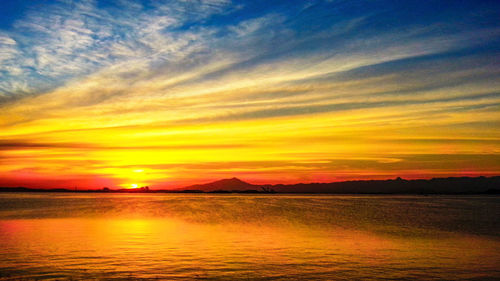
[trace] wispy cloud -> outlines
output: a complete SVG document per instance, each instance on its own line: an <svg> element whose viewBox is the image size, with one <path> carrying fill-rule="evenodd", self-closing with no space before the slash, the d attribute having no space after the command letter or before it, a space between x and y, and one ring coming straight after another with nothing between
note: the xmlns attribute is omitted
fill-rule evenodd
<svg viewBox="0 0 500 281"><path fill-rule="evenodd" d="M178 165L177 178L193 167L188 163L219 163L221 175L229 171L230 163L239 163L235 157L245 158L245 163L280 163L274 166L263 167L260 172L267 177L279 170L297 173L301 168L321 178L334 171L361 176L363 164L374 174L387 175L398 169L410 173L410 167L425 166L427 172L439 174L438 166L412 160L408 157L387 157L383 154L466 154L499 153L496 129L500 121L499 51L500 30L493 20L495 13L489 5L476 5L467 10L450 8L446 15L438 16L426 3L426 19L413 16L396 4L383 1L368 3L365 11L355 3L320 1L305 4L275 3L263 6L255 2L233 3L229 1L118 1L107 3L88 1L57 1L27 9L8 29L0 30L0 132L2 156L11 159L34 150L38 151L31 160L51 161L50 156L43 158L41 154L53 150L77 161L83 155L70 155L71 150L85 150L85 156L107 166L116 166L118 170L103 171L91 165L87 168L116 179L125 177L126 169L118 168L138 162L144 166ZM231 171L245 174L257 170L255 166L234 164ZM438 163L455 168L452 157L443 157ZM404 5L418 9L421 5L410 1ZM296 161L322 164L300 166ZM451 138L476 140L447 142ZM379 159L400 159L392 164ZM159 180L162 171L157 170L154 179ZM494 141L481 141L477 134ZM334 161L336 165L328 165L320 161ZM437 141L419 141L423 138Z"/></svg>

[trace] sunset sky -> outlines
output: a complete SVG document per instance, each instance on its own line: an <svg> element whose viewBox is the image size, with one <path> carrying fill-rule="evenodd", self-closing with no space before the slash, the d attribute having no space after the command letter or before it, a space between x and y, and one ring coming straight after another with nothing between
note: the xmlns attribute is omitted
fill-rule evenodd
<svg viewBox="0 0 500 281"><path fill-rule="evenodd" d="M0 186L88 188L125 188L148 185L152 188L174 188L230 177L237 177L252 183L330 182L355 179L424 178L452 176L500 175L500 1L241 1L211 0L189 1L51 1L2 1L0 12Z"/></svg>

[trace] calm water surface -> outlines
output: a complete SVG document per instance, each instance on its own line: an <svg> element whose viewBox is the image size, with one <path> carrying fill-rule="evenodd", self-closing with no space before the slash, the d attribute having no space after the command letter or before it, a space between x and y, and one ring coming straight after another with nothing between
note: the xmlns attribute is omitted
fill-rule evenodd
<svg viewBox="0 0 500 281"><path fill-rule="evenodd" d="M117 194L1 193L0 198L0 280L35 279L170 279L276 280L331 279L464 279L475 280L500 279L500 196L341 196L319 195L214 195L192 194Z"/></svg>

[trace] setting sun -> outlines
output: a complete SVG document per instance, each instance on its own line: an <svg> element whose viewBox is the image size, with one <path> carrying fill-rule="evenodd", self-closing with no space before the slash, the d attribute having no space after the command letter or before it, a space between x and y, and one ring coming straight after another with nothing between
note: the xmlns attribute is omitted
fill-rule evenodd
<svg viewBox="0 0 500 281"><path fill-rule="evenodd" d="M125 12L115 13L112 1L76 1L80 3L47 0L31 11L29 1L4 1L27 11L0 19L0 186L46 188L131 188L131 182L154 189L174 189L223 178L240 177L255 183L266 184L401 178L408 179L459 176L494 176L500 173L499 91L498 42L500 35L495 4L470 5L476 9L467 23L461 24L471 10L450 6L449 17L409 17L405 12L424 8L419 2L403 4L411 8L394 7L390 2L366 1L375 6L361 11L356 4L339 4L335 1L298 1L298 5L284 4L250 8L260 1L232 5L230 1L214 0L214 6L202 4L197 17L189 1L143 1L150 4L119 5ZM392 18L385 18L386 9L391 9ZM477 14L486 17L474 23Z"/></svg>
<svg viewBox="0 0 500 281"><path fill-rule="evenodd" d="M54 0L32 1L0 0L0 280L63 280L198 280L338 280L390 279L445 280L500 280L500 13L500 1L458 0L356 0Z"/></svg>

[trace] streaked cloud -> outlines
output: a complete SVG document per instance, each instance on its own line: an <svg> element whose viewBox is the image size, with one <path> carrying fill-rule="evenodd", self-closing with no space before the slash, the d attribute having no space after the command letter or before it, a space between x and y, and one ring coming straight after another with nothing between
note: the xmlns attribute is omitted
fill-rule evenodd
<svg viewBox="0 0 500 281"><path fill-rule="evenodd" d="M139 170L146 166L152 168L139 180L169 186L212 177L246 175L258 181L272 181L275 176L292 183L301 180L334 180L405 175L416 176L475 174L496 174L500 167L489 160L488 165L474 166L480 155L493 160L499 152L500 98L499 59L500 27L495 23L500 10L496 4L464 2L464 8L442 1L437 9L432 3L365 2L319 1L288 3L209 1L54 1L31 6L4 30L0 30L0 143L1 169L11 177L29 168L31 176L47 178L60 173L80 179L95 174L116 184L130 185L129 167ZM65 173L63 166L84 159L96 161ZM433 163L417 158L423 155L435 159Z"/></svg>

